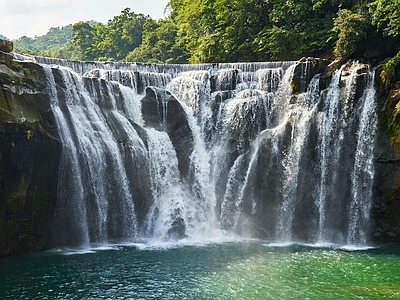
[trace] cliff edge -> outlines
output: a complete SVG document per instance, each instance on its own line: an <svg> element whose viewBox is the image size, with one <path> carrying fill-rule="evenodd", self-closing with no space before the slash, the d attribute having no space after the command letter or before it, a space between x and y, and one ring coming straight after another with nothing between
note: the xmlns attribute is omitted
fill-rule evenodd
<svg viewBox="0 0 400 300"><path fill-rule="evenodd" d="M57 197L57 189L58 167L61 147L55 135L54 121L50 108L49 98L45 91L44 75L40 66L32 62L21 62L15 61L10 53L13 47L11 42L0 40L0 47L0 256L36 251L44 249L49 238L50 222Z"/></svg>

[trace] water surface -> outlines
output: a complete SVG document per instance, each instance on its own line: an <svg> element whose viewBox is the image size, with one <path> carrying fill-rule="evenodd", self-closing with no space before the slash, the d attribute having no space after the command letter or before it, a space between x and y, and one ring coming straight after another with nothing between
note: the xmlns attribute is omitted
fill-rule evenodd
<svg viewBox="0 0 400 300"><path fill-rule="evenodd" d="M297 244L279 245L256 240L217 244L187 245L156 245L142 244L107 247L82 251L60 250L3 259L0 266L0 299L7 299L365 299L400 298L400 248L389 246L364 250L348 250L332 247L317 247Z"/></svg>

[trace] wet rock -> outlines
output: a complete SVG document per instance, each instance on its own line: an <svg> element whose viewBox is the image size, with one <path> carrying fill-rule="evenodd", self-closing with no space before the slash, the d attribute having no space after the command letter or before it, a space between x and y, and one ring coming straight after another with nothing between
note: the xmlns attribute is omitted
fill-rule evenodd
<svg viewBox="0 0 400 300"><path fill-rule="evenodd" d="M184 220L179 209L175 209L173 217L173 221L170 228L167 233L167 236L169 240L176 240L181 239L186 237L186 225Z"/></svg>
<svg viewBox="0 0 400 300"><path fill-rule="evenodd" d="M229 102L226 109L228 117L227 116L226 124L229 129L231 139L241 148L247 148L257 135L260 132L266 128L266 117L267 113L265 104L262 100L262 96L258 90L249 90L241 93L241 97Z"/></svg>
<svg viewBox="0 0 400 300"><path fill-rule="evenodd" d="M356 66L350 61L342 71L340 84L341 88L345 88L348 83L349 79L347 78L353 78L352 73L356 73L355 82L352 82L351 85L353 87L352 94L352 98L356 101L352 104L355 105L357 101L363 94L367 85L368 81L368 74L370 70L369 66L365 64L356 64Z"/></svg>
<svg viewBox="0 0 400 300"><path fill-rule="evenodd" d="M381 124L377 134L377 140L375 148L375 167L374 200L371 214L375 222L373 235L376 240L382 242L400 242L400 142L399 134L400 132L400 118L396 111L396 107L400 100L400 82L393 85L393 89L387 93L382 91L378 105L378 110Z"/></svg>
<svg viewBox="0 0 400 300"><path fill-rule="evenodd" d="M291 84L293 94L303 93L306 92L308 86L311 80L315 75L320 74L326 71L327 67L330 63L330 61L325 59L315 58L302 58L297 64L294 71Z"/></svg>
<svg viewBox="0 0 400 300"><path fill-rule="evenodd" d="M45 82L39 65L28 63L20 63L13 61L7 55L2 55L0 62L0 112L0 257L6 255L36 251L45 249L49 241L52 213L57 198L58 170L61 147L57 137L53 116L50 110L50 101L44 90Z"/></svg>
<svg viewBox="0 0 400 300"><path fill-rule="evenodd" d="M190 126L188 122L186 113L178 100L167 91L153 87L148 87L146 90L146 96L141 100L142 106L142 113L146 126L153 128L159 131L165 131L169 136L173 145L174 145L178 159L179 169L184 178L189 175L190 156L193 151L193 137Z"/></svg>
<svg viewBox="0 0 400 300"><path fill-rule="evenodd" d="M217 73L210 77L210 84L211 92L213 92L217 90L220 91L230 91L235 90L236 87L239 82L238 73L239 75L239 70L235 69L229 69L225 70L221 70L217 72Z"/></svg>
<svg viewBox="0 0 400 300"><path fill-rule="evenodd" d="M57 189L58 167L60 148L58 141L50 137L36 125L11 123L7 124L2 123L0 127L0 150L1 154L0 165L0 256L21 253L44 250L49 240L50 221L52 217L52 209L57 198Z"/></svg>

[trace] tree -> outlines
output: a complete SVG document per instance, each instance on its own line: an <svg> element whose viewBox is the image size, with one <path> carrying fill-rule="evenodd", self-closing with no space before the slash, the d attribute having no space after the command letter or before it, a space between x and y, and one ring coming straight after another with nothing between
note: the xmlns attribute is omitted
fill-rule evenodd
<svg viewBox="0 0 400 300"><path fill-rule="evenodd" d="M150 63L187 63L187 56L184 48L179 46L177 43L177 31L178 29L175 23L170 17L164 20L155 21L151 19L146 21L144 25L143 38L143 43L128 54L125 61L132 61Z"/></svg>
<svg viewBox="0 0 400 300"><path fill-rule="evenodd" d="M375 25L382 30L385 35L396 37L400 35L400 0L376 0L369 5L369 10L372 16L372 24Z"/></svg>
<svg viewBox="0 0 400 300"><path fill-rule="evenodd" d="M224 57L226 61L246 61L257 60L257 55L254 51L253 47L253 43L259 32L270 25L268 13L271 7L267 1L259 0L251 0L247 1L239 0L216 0L214 7L216 12L217 30L217 36L220 40L219 45L222 49L220 56Z"/></svg>
<svg viewBox="0 0 400 300"><path fill-rule="evenodd" d="M142 43L142 39L143 27L145 23L151 17L140 14L136 14L128 8L124 9L120 15L116 16L108 22L106 26L99 26L96 30L95 46L99 51L103 59L112 60L124 60L127 54L137 47Z"/></svg>
<svg viewBox="0 0 400 300"><path fill-rule="evenodd" d="M334 53L336 57L343 59L350 57L350 55L354 53L357 48L357 44L362 40L366 38L367 34L367 30L370 23L367 15L360 13L354 13L347 9L342 9L338 11L337 17L334 21L334 26L332 30L337 33L338 37L335 44Z"/></svg>
<svg viewBox="0 0 400 300"><path fill-rule="evenodd" d="M79 54L75 55L76 59L85 60L95 60L95 55L92 50L94 34L94 30L92 26L87 22L77 22L72 27L72 43Z"/></svg>
<svg viewBox="0 0 400 300"><path fill-rule="evenodd" d="M254 41L254 48L261 59L298 59L304 56L319 56L333 47L333 39L330 38L333 25L333 20L339 8L349 8L353 6L355 2L354 0L304 0L300 1L288 0L271 0L271 8L269 12L270 25L261 30Z"/></svg>
<svg viewBox="0 0 400 300"><path fill-rule="evenodd" d="M204 62L208 61L208 56L203 56L202 45L205 37L215 30L215 14L213 8L214 0L170 0L168 5L171 12L170 16L177 26L177 38L176 43L187 50L189 54L189 62L193 63Z"/></svg>
<svg viewBox="0 0 400 300"><path fill-rule="evenodd" d="M14 41L14 47L18 50L24 52L24 50L34 50L34 39L31 38L26 36L23 36Z"/></svg>
<svg viewBox="0 0 400 300"><path fill-rule="evenodd" d="M380 83L389 91L393 84L399 78L396 78L396 69L399 73L400 59L400 47L398 42L400 35L400 0L376 0L369 5L369 10L372 16L372 24L376 25L383 33L386 36L395 40L397 45L397 54L386 60L380 67L379 72Z"/></svg>
<svg viewBox="0 0 400 300"><path fill-rule="evenodd" d="M24 36L14 41L14 45L15 51L34 54L38 55L53 56L58 52L65 47L65 45L71 41L72 29L72 25L68 25L63 27L54 27L50 28L48 32L44 35L40 36L36 36L32 38Z"/></svg>

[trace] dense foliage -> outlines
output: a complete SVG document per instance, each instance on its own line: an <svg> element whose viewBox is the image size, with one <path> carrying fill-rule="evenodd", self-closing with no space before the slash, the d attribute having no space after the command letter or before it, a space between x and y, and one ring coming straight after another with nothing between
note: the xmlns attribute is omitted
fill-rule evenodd
<svg viewBox="0 0 400 300"><path fill-rule="evenodd" d="M37 36L34 38L24 36L14 41L14 47L16 51L46 56L63 57L62 50L65 46L71 39L72 29L72 25L61 27L51 27L47 34L42 36Z"/></svg>
<svg viewBox="0 0 400 300"><path fill-rule="evenodd" d="M158 63L187 63L286 60L298 59L304 56L314 56L344 59L355 57L378 61L395 56L400 49L400 0L170 0L167 7L168 17L156 21L147 16L132 12L127 8L105 24L93 22L80 22L61 28L51 28L47 35L33 38L23 37L15 41L17 51L81 60L95 60L132 61ZM397 59L393 59L388 62L386 73L393 72L398 64Z"/></svg>
<svg viewBox="0 0 400 300"><path fill-rule="evenodd" d="M164 20L155 21L151 19L147 20L144 25L143 36L143 41L141 45L129 53L126 58L127 61L137 61L151 63L183 63L187 62L187 57L185 49L183 47L179 47L177 43L177 27L175 23L170 17Z"/></svg>

